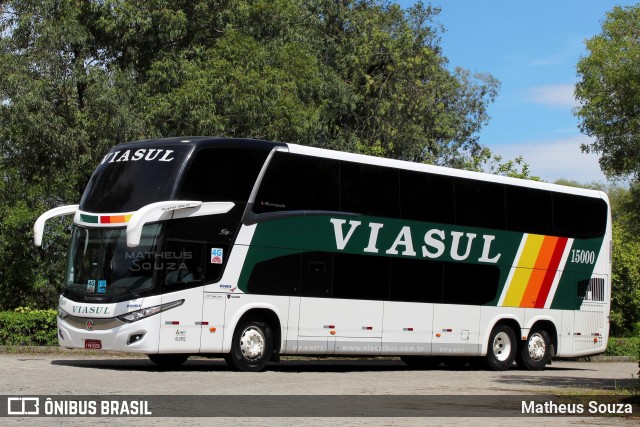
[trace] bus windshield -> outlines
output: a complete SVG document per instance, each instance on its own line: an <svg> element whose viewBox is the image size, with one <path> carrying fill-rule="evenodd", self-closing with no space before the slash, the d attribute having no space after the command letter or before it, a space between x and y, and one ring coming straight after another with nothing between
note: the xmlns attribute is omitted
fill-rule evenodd
<svg viewBox="0 0 640 427"><path fill-rule="evenodd" d="M64 295L77 301L116 302L136 298L142 293L147 293L154 288L155 258L162 226L158 223L144 226L139 246L130 249L126 244L126 228L88 228L75 226L72 234Z"/></svg>
<svg viewBox="0 0 640 427"><path fill-rule="evenodd" d="M130 212L135 211L148 204L171 199L174 186L184 163L188 157L193 147L188 145L171 145L160 148L146 148L150 145L144 145L142 149L134 145L127 149L118 146L107 154L92 176L80 201L80 209L87 212Z"/></svg>

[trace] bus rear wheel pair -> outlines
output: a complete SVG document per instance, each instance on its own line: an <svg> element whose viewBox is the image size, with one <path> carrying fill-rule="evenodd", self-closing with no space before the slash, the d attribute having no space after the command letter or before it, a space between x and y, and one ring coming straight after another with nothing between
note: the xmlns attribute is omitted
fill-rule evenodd
<svg viewBox="0 0 640 427"><path fill-rule="evenodd" d="M551 357L551 341L548 333L542 329L533 329L525 341L518 344L515 333L512 328L506 325L498 325L492 331L489 338L489 345L485 361L489 368L497 371L510 369L515 359L516 364L522 369L535 371L544 369Z"/></svg>

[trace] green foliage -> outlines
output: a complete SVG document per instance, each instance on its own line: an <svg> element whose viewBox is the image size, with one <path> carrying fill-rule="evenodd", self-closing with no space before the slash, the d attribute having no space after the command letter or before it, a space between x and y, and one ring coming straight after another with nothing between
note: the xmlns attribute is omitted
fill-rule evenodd
<svg viewBox="0 0 640 427"><path fill-rule="evenodd" d="M617 218L613 225L613 239L614 243L612 273L612 301L610 318L612 334L619 336L632 329L634 324L640 321L640 262L640 237L629 225L625 216Z"/></svg>
<svg viewBox="0 0 640 427"><path fill-rule="evenodd" d="M57 314L55 310L36 310L20 307L12 311L4 312L0 312L0 345L7 346L51 346L58 345L56 318Z"/></svg>
<svg viewBox="0 0 640 427"><path fill-rule="evenodd" d="M587 55L579 60L577 71L581 79L576 86L576 97L580 104L575 113L580 120L581 131L596 138L593 144L583 145L583 151L601 154L600 161L602 170L608 177L640 179L640 116L637 109L640 104L640 40L637 35L640 30L640 5L625 7L615 7L607 14L602 26L602 33L586 41Z"/></svg>
<svg viewBox="0 0 640 427"><path fill-rule="evenodd" d="M408 10L382 0L221 0L164 0L136 1L8 0L0 3L0 266L0 309L27 304L37 307L52 307L62 280L69 220L53 220L48 226L42 251L31 247L31 227L39 214L58 205L78 203L91 173L110 146L129 140L178 135L215 135L263 138L456 167L477 167L476 156L492 156L478 142L478 131L488 122L487 107L497 94L498 82L489 75L450 70L439 46L440 28L435 19L440 10L419 3Z"/></svg>
<svg viewBox="0 0 640 427"><path fill-rule="evenodd" d="M609 338L607 347L606 351L603 355L610 356L627 356L640 359L640 337L636 337L620 338Z"/></svg>

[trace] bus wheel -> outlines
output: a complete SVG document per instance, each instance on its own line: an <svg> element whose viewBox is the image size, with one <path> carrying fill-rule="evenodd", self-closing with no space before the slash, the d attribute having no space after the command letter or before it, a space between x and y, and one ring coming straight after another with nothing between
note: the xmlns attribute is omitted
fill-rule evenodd
<svg viewBox="0 0 640 427"><path fill-rule="evenodd" d="M489 368L497 371L506 370L510 368L516 356L516 351L517 345L514 330L505 325L497 325L492 331L489 338L488 347L486 358L486 362Z"/></svg>
<svg viewBox="0 0 640 427"><path fill-rule="evenodd" d="M270 358L273 351L273 334L269 325L261 321L246 321L239 325L234 332L231 347L231 351L225 358L228 365L235 370L249 372L255 372L263 370Z"/></svg>
<svg viewBox="0 0 640 427"><path fill-rule="evenodd" d="M149 354L148 356L151 361L157 365L164 368L176 368L183 364L189 357L189 355L183 354Z"/></svg>
<svg viewBox="0 0 640 427"><path fill-rule="evenodd" d="M550 348L551 350L550 338L548 334L545 330L533 330L521 347L516 361L519 367L529 370L535 371L544 369L550 358Z"/></svg>

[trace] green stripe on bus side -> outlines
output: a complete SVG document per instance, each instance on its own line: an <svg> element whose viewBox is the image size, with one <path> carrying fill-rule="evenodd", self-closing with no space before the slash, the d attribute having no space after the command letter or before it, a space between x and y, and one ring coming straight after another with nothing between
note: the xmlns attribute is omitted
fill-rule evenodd
<svg viewBox="0 0 640 427"><path fill-rule="evenodd" d="M387 257L393 257L491 265L496 265L500 270L500 281L495 300L488 305L497 305L513 265L524 233L392 219L362 216L323 216L318 215L284 218L258 223L238 284L239 288L247 293L248 280L255 265L261 262L294 253L317 251ZM570 256L563 271L558 272L561 276L551 307L571 310L579 308L581 302L577 297L577 281L589 279L593 273L596 264L572 263ZM603 238L589 239L575 239L571 249L593 251L598 255L602 246Z"/></svg>

